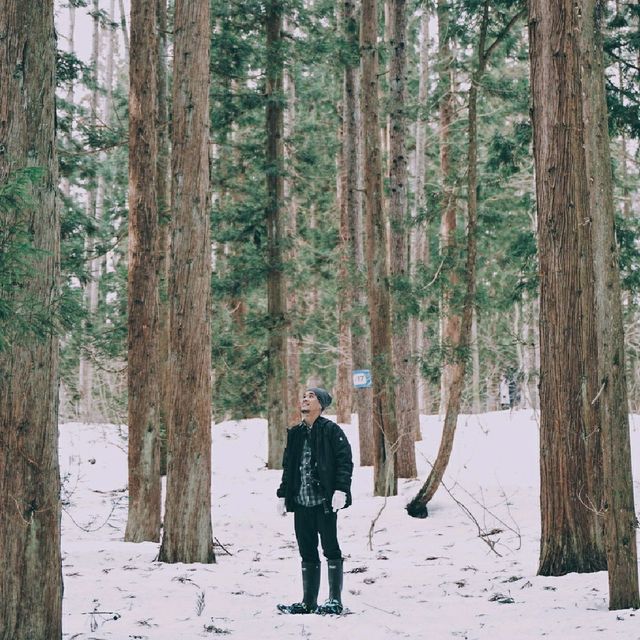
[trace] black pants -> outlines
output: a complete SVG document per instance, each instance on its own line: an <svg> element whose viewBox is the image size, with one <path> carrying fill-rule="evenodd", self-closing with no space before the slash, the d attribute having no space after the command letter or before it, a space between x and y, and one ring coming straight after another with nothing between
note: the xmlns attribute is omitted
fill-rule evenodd
<svg viewBox="0 0 640 640"><path fill-rule="evenodd" d="M300 555L303 562L311 562L316 563L320 561L318 551L318 536L319 534L324 556L329 560L335 560L342 559L342 555L337 538L337 513L332 511L326 514L323 505L308 507L296 505L294 516L294 527Z"/></svg>

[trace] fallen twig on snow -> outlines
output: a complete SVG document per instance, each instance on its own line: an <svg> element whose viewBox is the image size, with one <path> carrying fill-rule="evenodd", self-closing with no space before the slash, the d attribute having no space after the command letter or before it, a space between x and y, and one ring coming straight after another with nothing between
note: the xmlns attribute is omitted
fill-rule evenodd
<svg viewBox="0 0 640 640"><path fill-rule="evenodd" d="M456 482L456 486L459 486L476 504L482 508L485 514L487 513L507 530L514 534L518 539L518 546L516 550L520 549L522 545L522 539L520 529L511 512L509 502L504 488L499 484L501 495L504 499L504 503L510 516L513 521L515 529L499 517L488 508L484 502L480 502L476 497L463 487ZM494 528L494 532L503 532L498 530Z"/></svg>
<svg viewBox="0 0 640 640"><path fill-rule="evenodd" d="M365 602L363 602L363 604L369 607L388 614L393 615L397 617L401 617L401 614L396 611L389 611L369 604Z"/></svg>
<svg viewBox="0 0 640 640"><path fill-rule="evenodd" d="M383 504L378 513L371 523L368 536L369 544L369 550L373 550L372 542L372 538L374 529L376 523L383 511L386 506L387 500L385 496Z"/></svg>
<svg viewBox="0 0 640 640"><path fill-rule="evenodd" d="M214 537L214 546L219 546L227 555L232 556L233 554L227 550L225 546L221 544L217 537Z"/></svg>
<svg viewBox="0 0 640 640"><path fill-rule="evenodd" d="M487 532L482 530L482 528L473 514L469 509L469 508L456 498L443 481L440 482L442 486L453 500L473 522L476 526L478 530L478 537L489 546L492 552L496 554L499 558L503 556L495 549L496 542L489 537L493 532ZM499 529L494 531L500 531Z"/></svg>
<svg viewBox="0 0 640 640"><path fill-rule="evenodd" d="M503 531L494 527L492 530L488 531L480 525L478 521L468 507L454 496L442 479L441 483L443 487L453 500L463 511L476 526L478 530L478 537L486 543L497 556L502 557L495 547L498 541L491 540L490 536ZM520 549L522 540L519 528L515 522L516 530L497 516L482 503L456 481L455 486L459 487L477 504L482 508L485 514L487 513L509 531L516 535L519 541L519 547ZM506 494L500 486L509 514L511 515ZM423 458L433 467L431 461L423 455Z"/></svg>
<svg viewBox="0 0 640 640"><path fill-rule="evenodd" d="M65 507L62 507L62 511L69 517L73 524L83 531L89 533L97 531L107 525L112 515L122 500L122 496L112 502L112 506L111 510L102 524L94 528L85 527L79 524L73 517Z"/></svg>

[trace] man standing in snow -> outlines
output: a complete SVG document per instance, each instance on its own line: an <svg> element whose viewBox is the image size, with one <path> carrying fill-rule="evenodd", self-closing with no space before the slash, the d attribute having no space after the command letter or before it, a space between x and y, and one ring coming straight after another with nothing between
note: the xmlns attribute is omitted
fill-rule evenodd
<svg viewBox="0 0 640 640"><path fill-rule="evenodd" d="M277 605L280 612L295 614L319 613L324 614L340 614L343 609L341 594L343 578L343 560L337 537L337 511L351 505L351 482L353 465L350 445L342 429L335 423L322 416L322 411L331 404L332 398L326 390L313 387L306 390L301 401L302 422L288 430L286 447L284 452L282 481L277 491L280 513L293 512L295 533L302 562L303 600L290 605ZM317 601L320 582L320 560L318 552L318 534L328 566L329 597L323 605L318 606Z"/></svg>

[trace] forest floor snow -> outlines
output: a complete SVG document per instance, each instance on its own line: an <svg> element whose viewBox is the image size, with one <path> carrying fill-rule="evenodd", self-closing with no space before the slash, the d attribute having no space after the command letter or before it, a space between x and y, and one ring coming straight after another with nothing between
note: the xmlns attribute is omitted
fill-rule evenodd
<svg viewBox="0 0 640 640"><path fill-rule="evenodd" d="M386 499L372 496L372 469L359 467L357 428L345 425L354 453L353 507L339 513L339 537L345 560L343 601L351 614L334 617L281 615L275 605L301 599L300 568L291 515L278 516L275 495L281 472L266 469L266 422L259 419L216 424L213 428L213 527L218 563L207 566L157 563L158 543L123 543L127 512L126 426L70 423L60 425L60 459L63 482L62 536L64 591L64 640L192 640L225 636L246 640L326 639L337 640L445 639L538 640L545 638L567 640L604 639L640 640L640 611L608 611L607 573L575 574L554 578L536 576L540 535L538 445L538 424L532 412L500 412L460 417L451 461L442 487L429 505L429 517L421 521L408 517L404 508L426 477L439 446L442 422L437 416L422 417L423 440L417 443L419 479L399 481L399 496ZM635 479L640 477L640 418L632 416L632 441ZM326 597L326 566L323 562L320 601ZM640 484L636 479L636 505L640 504Z"/></svg>

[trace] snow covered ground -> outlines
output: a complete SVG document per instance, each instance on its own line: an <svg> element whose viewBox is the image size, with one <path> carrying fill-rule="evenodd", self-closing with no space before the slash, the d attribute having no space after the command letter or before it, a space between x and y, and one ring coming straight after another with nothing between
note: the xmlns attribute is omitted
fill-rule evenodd
<svg viewBox="0 0 640 640"><path fill-rule="evenodd" d="M535 576L539 551L538 426L531 412L503 412L461 417L445 484L451 493L441 488L430 505L427 520L410 519L403 508L425 478L440 441L441 423L437 416L422 418L423 441L417 445L420 480L400 481L400 495L386 500L372 497L372 468L354 468L354 506L339 513L339 536L346 559L343 600L352 614L335 617L280 615L275 604L301 599L300 566L295 543L292 516L277 516L275 492L280 473L266 469L266 423L262 420L220 423L213 427L213 523L218 563L211 565L165 565L155 561L159 545L123 543L127 509L126 427L114 425L63 424L60 428L60 454L64 507L63 517L64 635L65 640L189 640L227 636L244 640L302 638L341 640L444 639L538 640L545 638L568 640L607 639L640 640L640 611L608 612L607 573L569 575L558 579ZM640 505L640 418L633 417L632 424L636 505ZM358 462L357 429L345 426ZM489 535L498 556L480 536L478 527ZM326 598L326 569L324 565L320 598Z"/></svg>

